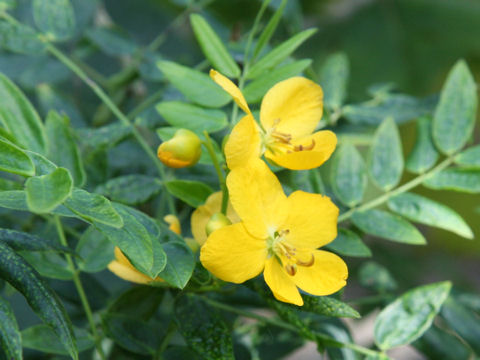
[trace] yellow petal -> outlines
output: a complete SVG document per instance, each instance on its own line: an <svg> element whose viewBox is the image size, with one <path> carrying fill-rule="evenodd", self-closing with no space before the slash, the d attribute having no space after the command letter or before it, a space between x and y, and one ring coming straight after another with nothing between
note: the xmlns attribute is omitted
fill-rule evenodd
<svg viewBox="0 0 480 360"><path fill-rule="evenodd" d="M260 112L260 119L263 127L267 130L275 126L277 121L276 130L283 133L291 134L294 138L301 137L311 134L322 117L323 93L321 87L312 81L302 77L293 77L286 80L279 82L270 89L262 100Z"/></svg>
<svg viewBox="0 0 480 360"><path fill-rule="evenodd" d="M199 245L203 245L207 238L206 230L206 226L212 215L221 211L222 194L221 192L217 192L210 195L207 199L204 205L200 206L192 213L191 220L191 230L193 235L195 239ZM239 222L240 220L229 201L227 208L227 216L233 224Z"/></svg>
<svg viewBox="0 0 480 360"><path fill-rule="evenodd" d="M146 284L157 281L162 282L163 280L158 277L153 279L142 273L137 270L130 262L118 247L115 247L114 251L115 255L115 260L109 263L108 269L116 275L121 278L128 281L141 284Z"/></svg>
<svg viewBox="0 0 480 360"><path fill-rule="evenodd" d="M337 142L336 135L330 131L320 131L308 136L293 140L292 145L296 146L301 145L308 148L313 142L314 146L312 150L294 151L289 153L283 152L277 152L273 153L269 150L266 151L265 156L280 166L293 170L304 170L313 169L318 167L328 160L335 149Z"/></svg>
<svg viewBox="0 0 480 360"><path fill-rule="evenodd" d="M346 264L341 258L334 254L326 251L317 250L313 252L315 260L314 264L311 267L297 266L297 273L291 277L294 283L301 289L313 295L321 296L333 294L345 286L348 275L348 270Z"/></svg>
<svg viewBox="0 0 480 360"><path fill-rule="evenodd" d="M266 241L252 237L246 230L242 222L224 227L213 232L202 247L200 254L200 260L205 268L222 280L237 283L241 283L256 276L262 272L267 254Z"/></svg>
<svg viewBox="0 0 480 360"><path fill-rule="evenodd" d="M244 166L239 167L232 170L227 177L227 184L232 205L252 236L264 239L274 234L284 222L288 213L286 197L284 193L281 185L277 178L264 162L259 159L252 159L249 163Z"/></svg>
<svg viewBox="0 0 480 360"><path fill-rule="evenodd" d="M284 271L282 266L275 257L272 257L267 260L265 264L264 277L265 281L272 291L276 299L284 302L288 302L299 306L303 306L303 300L296 286L289 275Z"/></svg>
<svg viewBox="0 0 480 360"><path fill-rule="evenodd" d="M252 115L247 115L240 120L233 128L224 149L228 167L231 169L241 166L248 162L252 159L260 156L261 141L258 127Z"/></svg>
<svg viewBox="0 0 480 360"><path fill-rule="evenodd" d="M315 249L329 243L335 239L337 235L337 221L339 210L328 197L318 194L314 194L301 191L295 191L287 199L289 214L284 226L290 231L287 237L288 243L299 249Z"/></svg>
<svg viewBox="0 0 480 360"><path fill-rule="evenodd" d="M176 216L172 214L168 214L163 218L165 222L169 225L169 229L173 232L180 235L181 233L181 228L179 220Z"/></svg>
<svg viewBox="0 0 480 360"><path fill-rule="evenodd" d="M210 72L210 77L230 95L237 104L245 113L250 114L251 112L245 99L242 93L238 87L229 79L215 70L211 69Z"/></svg>

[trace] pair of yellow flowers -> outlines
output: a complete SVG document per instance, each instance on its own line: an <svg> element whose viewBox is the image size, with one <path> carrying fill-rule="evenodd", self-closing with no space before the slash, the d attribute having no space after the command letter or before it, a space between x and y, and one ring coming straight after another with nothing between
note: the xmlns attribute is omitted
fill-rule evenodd
<svg viewBox="0 0 480 360"><path fill-rule="evenodd" d="M337 235L338 208L326 196L297 191L286 197L279 181L264 162L260 159L262 155L279 165L292 170L312 169L322 165L330 156L336 147L336 136L330 131L313 132L322 116L322 88L310 80L300 77L294 77L278 83L268 91L262 101L260 112L260 124L257 124L240 89L227 78L212 69L210 75L215 82L231 95L236 103L246 114L233 129L225 146L225 156L230 172L226 179L230 200L227 215L232 224L216 230L207 237L205 227L211 216L220 211L221 193L212 194L204 205L199 207L192 215L192 233L201 246L200 259L205 268L224 281L241 283L262 273L266 282L278 300L303 306L303 301L298 288L314 295L326 295L336 292L345 285L348 274L346 264L335 254L317 249L334 240ZM109 265L110 270L130 281L146 283L162 279L151 279L137 271L119 249L115 249L116 260Z"/></svg>
<svg viewBox="0 0 480 360"><path fill-rule="evenodd" d="M266 282L278 300L302 306L303 301L298 288L314 295L329 295L345 286L348 273L346 263L335 254L317 249L334 240L337 235L338 208L325 196L298 191L286 196L278 179L261 159L262 155L276 164L292 170L313 169L324 163L334 151L337 142L335 134L329 131L321 131L313 133L322 115L323 92L320 86L303 77L294 77L278 83L269 90L262 101L260 111L260 123L257 124L241 91L232 81L212 69L210 75L215 82L231 95L236 103L246 114L233 129L225 146L225 156L230 172L227 177L227 185L232 208L226 213L233 224L216 230L206 239L204 222L198 220L203 214L218 212L220 207L221 194L214 194L204 207L200 207L192 216L192 231L197 241L204 242L201 248L200 259L205 268L222 280L237 283L241 283L262 273Z"/></svg>

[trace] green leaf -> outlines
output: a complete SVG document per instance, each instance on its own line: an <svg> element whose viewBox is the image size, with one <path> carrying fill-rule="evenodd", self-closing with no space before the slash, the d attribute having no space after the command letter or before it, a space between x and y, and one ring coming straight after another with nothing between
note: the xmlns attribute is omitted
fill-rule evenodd
<svg viewBox="0 0 480 360"><path fill-rule="evenodd" d="M455 157L455 163L464 167L471 169L475 169L480 170L480 145L476 145L478 146L471 147L462 152Z"/></svg>
<svg viewBox="0 0 480 360"><path fill-rule="evenodd" d="M354 145L346 143L337 150L333 160L331 172L331 178L332 190L338 199L347 206L352 207L356 205L362 201L367 184L368 179L367 178L366 167L362 157Z"/></svg>
<svg viewBox="0 0 480 360"><path fill-rule="evenodd" d="M208 186L201 182L195 181L179 180L165 181L165 185L168 191L174 196L195 208L203 204L209 195L213 193L213 190Z"/></svg>
<svg viewBox="0 0 480 360"><path fill-rule="evenodd" d="M332 110L340 109L344 102L347 94L347 89L349 74L349 60L345 53L340 52L328 56L320 71L320 83L323 89L324 94L324 98L323 100L326 107Z"/></svg>
<svg viewBox="0 0 480 360"><path fill-rule="evenodd" d="M355 225L368 234L383 238L389 240L407 244L418 245L426 244L426 241L422 234L412 225L401 217L382 210L375 209L362 212L355 212L352 216L352 220Z"/></svg>
<svg viewBox="0 0 480 360"><path fill-rule="evenodd" d="M402 146L398 129L392 118L386 118L376 131L370 150L368 165L369 172L374 183L380 188L385 191L390 190L398 184L401 178L404 163L403 161Z"/></svg>
<svg viewBox="0 0 480 360"><path fill-rule="evenodd" d="M406 162L406 168L411 172L419 174L429 170L437 161L439 155L435 147L431 133L432 131L432 123L429 117L422 117L417 120L416 126L417 132L417 138L413 150L409 155Z"/></svg>
<svg viewBox="0 0 480 360"><path fill-rule="evenodd" d="M64 256L60 256L57 252L36 252L24 251L19 253L20 254L41 276L54 279L65 280L73 280L73 273L66 260Z"/></svg>
<svg viewBox="0 0 480 360"><path fill-rule="evenodd" d="M25 191L21 190L13 190L9 191L0 191L0 207L4 207L10 209L24 211L29 211L27 204L27 196ZM77 217L71 211L64 206L62 204L50 212L53 214L68 217Z"/></svg>
<svg viewBox="0 0 480 360"><path fill-rule="evenodd" d="M297 61L278 67L266 72L251 82L244 88L243 93L247 102L250 103L255 103L259 102L269 89L273 87L277 83L299 74L307 68L313 60L307 59Z"/></svg>
<svg viewBox="0 0 480 360"><path fill-rule="evenodd" d="M146 274L151 275L150 270L153 266L154 259L153 254L152 240L148 231L143 224L139 222L128 207L113 203L113 207L122 218L124 223L123 228L116 228L100 223L95 223L95 225L114 245L119 247L122 251L129 259L137 269Z"/></svg>
<svg viewBox="0 0 480 360"><path fill-rule="evenodd" d="M434 175L423 182L423 185L429 188L437 190L451 190L469 193L480 193L480 170L468 169L450 168L438 172Z"/></svg>
<svg viewBox="0 0 480 360"><path fill-rule="evenodd" d="M447 230L469 239L473 239L473 232L460 215L453 210L446 206L419 195L411 193L404 193L389 199L388 205L391 210L412 221Z"/></svg>
<svg viewBox="0 0 480 360"><path fill-rule="evenodd" d="M434 318L440 310L450 291L451 287L451 282L441 282L434 284L418 287L406 293L382 310L376 319L374 331L375 341L381 350L385 350L402 345L408 344L419 338L426 331L430 328Z"/></svg>
<svg viewBox="0 0 480 360"><path fill-rule="evenodd" d="M35 152L29 151L25 151L26 153L32 161L35 167L35 175L38 176L50 174L58 168L55 164L42 155L39 154Z"/></svg>
<svg viewBox="0 0 480 360"><path fill-rule="evenodd" d="M214 109L207 109L186 103L177 101L173 101L169 102L162 102L156 105L156 109L165 120L172 126L179 128L185 128L197 133L202 133L203 131L212 132L223 130L228 125L227 116L223 111Z"/></svg>
<svg viewBox="0 0 480 360"><path fill-rule="evenodd" d="M36 32L30 27L23 24L12 24L6 21L0 21L0 47L15 53L34 55L41 54L44 50L45 46L39 39Z"/></svg>
<svg viewBox="0 0 480 360"><path fill-rule="evenodd" d="M190 17L190 21L196 38L205 56L215 68L225 76L236 78L240 75L240 70L238 66L223 44L224 43L218 36L205 19L200 14L192 14Z"/></svg>
<svg viewBox="0 0 480 360"><path fill-rule="evenodd" d="M65 201L71 194L73 187L73 180L68 170L64 168L58 168L50 174L29 178L25 183L26 197L29 210L35 213L47 213L54 209Z"/></svg>
<svg viewBox="0 0 480 360"><path fill-rule="evenodd" d="M345 105L342 109L342 114L350 123L357 124L377 125L389 117L394 119L396 123L400 124L419 117L430 114L433 110L437 101L437 97L431 97L420 99L411 96L400 94L386 94L380 98L371 100L357 104Z"/></svg>
<svg viewBox="0 0 480 360"><path fill-rule="evenodd" d="M337 238L332 242L325 247L343 256L362 257L371 257L372 254L369 248L364 244L359 236L355 233L347 229L339 228Z"/></svg>
<svg viewBox="0 0 480 360"><path fill-rule="evenodd" d="M1 0L0 3L0 10L2 11L6 11L4 10L15 8L17 5L17 0Z"/></svg>
<svg viewBox="0 0 480 360"><path fill-rule="evenodd" d="M51 329L51 328L45 325L34 325L21 331L22 345L26 348L44 352L49 354L68 355L68 353L62 345L62 344L58 342L58 337ZM95 345L94 340L90 334L84 329L74 328L74 333L77 341L78 351L81 352L90 349Z"/></svg>
<svg viewBox="0 0 480 360"><path fill-rule="evenodd" d="M91 226L83 233L76 247L76 252L79 256L77 263L78 267L81 271L94 273L105 269L110 262L114 259L114 245L106 236Z"/></svg>
<svg viewBox="0 0 480 360"><path fill-rule="evenodd" d="M123 225L123 221L119 214L117 213L108 199L98 194L90 193L84 190L74 188L70 197L65 202L65 206L80 217L88 222L105 224L117 228L121 228Z"/></svg>
<svg viewBox="0 0 480 360"><path fill-rule="evenodd" d="M268 44L280 21L286 4L287 4L288 0L282 0L279 6L260 35L254 49L253 54L253 58L256 59L256 58L267 44Z"/></svg>
<svg viewBox="0 0 480 360"><path fill-rule="evenodd" d="M207 75L196 70L168 61L158 61L157 65L169 81L187 98L193 102L208 107L221 107L227 104L231 99L231 97Z"/></svg>
<svg viewBox="0 0 480 360"><path fill-rule="evenodd" d="M22 340L16 319L10 304L0 296L0 343L2 351L8 360L23 360L22 351Z"/></svg>
<svg viewBox="0 0 480 360"><path fill-rule="evenodd" d="M449 326L466 342L470 345L470 346L477 354L480 353L480 323L478 320L478 316L472 311L464 307L451 297L449 297L442 308L441 315Z"/></svg>
<svg viewBox="0 0 480 360"><path fill-rule="evenodd" d="M60 340L67 350L70 356L74 359L78 359L78 353L75 339L70 321L63 306L55 294L48 285L30 265L5 244L0 241L0 277L8 282L22 294L36 314L42 319L44 323L51 327L57 336L57 341Z"/></svg>
<svg viewBox="0 0 480 360"><path fill-rule="evenodd" d="M114 56L123 55L129 55L134 53L137 49L137 47L134 42L129 39L118 32L108 28L104 28L94 27L96 28L88 29L85 33L86 37L102 50L102 51L108 55Z"/></svg>
<svg viewBox="0 0 480 360"><path fill-rule="evenodd" d="M38 115L32 105L18 87L4 75L0 73L0 120L5 128L27 149L44 155L46 148L46 136L44 127Z"/></svg>
<svg viewBox="0 0 480 360"><path fill-rule="evenodd" d="M0 169L7 172L17 174L24 176L31 176L35 175L35 167L32 161L26 153L22 150L16 146L9 142L0 139Z"/></svg>
<svg viewBox="0 0 480 360"><path fill-rule="evenodd" d="M463 359L465 360L469 359L470 351L464 343L456 336L434 325L432 325L428 331L420 338L413 345L430 359L455 360Z"/></svg>
<svg viewBox="0 0 480 360"><path fill-rule="evenodd" d="M440 100L435 111L433 121L433 138L437 146L442 153L449 155L463 148L472 135L476 117L477 103L477 89L475 81L465 61L460 60L453 67L448 76L441 93Z"/></svg>
<svg viewBox="0 0 480 360"><path fill-rule="evenodd" d="M108 313L122 314L143 320L148 320L154 315L163 299L165 291L161 288L150 286L136 286L129 289L117 297L109 306L107 310Z"/></svg>
<svg viewBox="0 0 480 360"><path fill-rule="evenodd" d="M205 360L211 359L234 360L231 332L219 313L216 309L208 305L195 295L186 294L183 296L179 297L175 303L175 316L177 325L187 344Z"/></svg>
<svg viewBox="0 0 480 360"><path fill-rule="evenodd" d="M131 126L119 123L114 122L114 123L98 128L92 128L76 129L75 131L78 137L82 143L94 149L103 148L107 148L115 146L119 142L126 138L131 132Z"/></svg>
<svg viewBox="0 0 480 360"><path fill-rule="evenodd" d="M145 202L160 191L162 187L161 182L157 178L149 176L137 174L130 175L126 175L111 179L106 183L97 187L95 191L109 197L110 198L115 201L130 205L140 204Z"/></svg>
<svg viewBox="0 0 480 360"><path fill-rule="evenodd" d="M304 42L310 37L318 30L314 29L307 29L295 35L281 44L276 47L264 56L250 68L247 74L247 79L252 79L256 78L261 75L266 71L278 65L290 55Z"/></svg>
<svg viewBox="0 0 480 360"><path fill-rule="evenodd" d="M47 157L58 166L67 168L72 176L75 186L81 187L84 184L86 176L79 150L73 136L68 117L64 115L62 116L54 111L50 111L47 116L46 123L47 145Z"/></svg>
<svg viewBox="0 0 480 360"><path fill-rule="evenodd" d="M379 293L382 293L394 291L398 286L397 283L387 268L377 263L372 261L367 262L362 264L358 272L359 281L362 286L366 288L371 289Z"/></svg>
<svg viewBox="0 0 480 360"><path fill-rule="evenodd" d="M191 251L185 243L177 242L171 242L163 244L163 248L167 256L167 263L164 269L157 275L160 277L171 285L181 289L185 287L192 275L195 264L195 260Z"/></svg>
<svg viewBox="0 0 480 360"><path fill-rule="evenodd" d="M287 305L293 308L301 309L303 311L311 312L319 315L331 317L354 318L361 318L360 314L354 309L345 303L332 297L324 296L319 297L303 294L302 297L304 301L304 305L302 307L298 307L294 305Z"/></svg>
<svg viewBox="0 0 480 360"><path fill-rule="evenodd" d="M46 1L42 0L33 0L33 17L37 26L49 39L58 41L62 40L66 40L74 34L75 30L75 17L73 7L69 0L50 0Z"/></svg>
<svg viewBox="0 0 480 360"><path fill-rule="evenodd" d="M72 253L72 250L66 247L60 245L54 241L43 237L39 237L28 233L9 229L4 229L0 228L0 241L4 242L14 250L19 251L23 250L34 251L55 251Z"/></svg>

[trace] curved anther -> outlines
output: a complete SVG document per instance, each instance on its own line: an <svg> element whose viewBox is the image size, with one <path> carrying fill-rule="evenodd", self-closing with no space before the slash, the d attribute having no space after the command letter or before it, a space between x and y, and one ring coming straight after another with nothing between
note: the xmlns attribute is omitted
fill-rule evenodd
<svg viewBox="0 0 480 360"><path fill-rule="evenodd" d="M312 266L314 263L315 259L313 254L311 254L311 257L309 261L302 261L298 259L297 258L297 262L296 262L299 266L308 267Z"/></svg>
<svg viewBox="0 0 480 360"><path fill-rule="evenodd" d="M287 273L291 276L294 276L296 274L297 270L297 266L294 264L288 264L284 266Z"/></svg>
<svg viewBox="0 0 480 360"><path fill-rule="evenodd" d="M312 150L315 146L315 141L316 140L312 139L312 143L309 145L308 146L300 145L295 146L294 149L296 151L307 151Z"/></svg>

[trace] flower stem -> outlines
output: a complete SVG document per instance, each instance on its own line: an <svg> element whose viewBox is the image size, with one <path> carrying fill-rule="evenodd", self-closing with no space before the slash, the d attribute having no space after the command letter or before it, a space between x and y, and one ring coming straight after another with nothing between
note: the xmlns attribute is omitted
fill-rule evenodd
<svg viewBox="0 0 480 360"><path fill-rule="evenodd" d="M96 346L96 348L101 358L104 360L106 359L105 355L101 346L101 342L93 317L92 311L82 284L79 276L79 272L74 263L71 256L69 254L65 254L66 259L70 270L73 276L73 281L78 293L94 339ZM68 247L68 245L63 228L61 221L59 216L54 216L55 225L60 241L63 246Z"/></svg>
<svg viewBox="0 0 480 360"><path fill-rule="evenodd" d="M202 297L202 300L208 304L222 310L237 314L249 318L257 320L262 323L280 327L290 331L298 333L300 330L296 327L281 320L274 318L265 317L250 311L237 308L216 301L206 297ZM341 342L333 338L326 335L316 333L315 335L316 339L326 342L330 346L341 348L348 348L359 353L376 356L379 352L366 348L356 344Z"/></svg>
<svg viewBox="0 0 480 360"><path fill-rule="evenodd" d="M222 191L222 195L221 214L226 215L227 208L228 204L228 198L229 196L227 187L225 177L222 171L213 147L211 139L207 131L203 131L206 141L203 142L212 160L214 167L216 171L219 182Z"/></svg>
<svg viewBox="0 0 480 360"><path fill-rule="evenodd" d="M348 220L355 212L365 211L378 206L389 200L390 198L407 191L417 186L438 172L448 167L454 160L455 156L453 155L447 158L429 171L425 173L420 175L412 180L399 187L388 192L360 206L351 209L342 214L338 218L338 223Z"/></svg>

